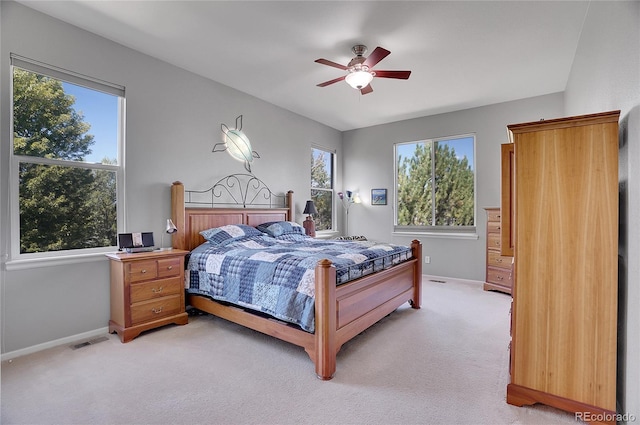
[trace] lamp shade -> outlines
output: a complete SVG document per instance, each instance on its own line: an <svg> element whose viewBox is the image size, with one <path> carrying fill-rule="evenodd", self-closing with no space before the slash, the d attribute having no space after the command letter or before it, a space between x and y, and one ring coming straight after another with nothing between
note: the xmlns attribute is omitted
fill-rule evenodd
<svg viewBox="0 0 640 425"><path fill-rule="evenodd" d="M360 90L365 87L372 81L373 77L372 73L365 71L360 70L349 73L345 78L345 80L352 88Z"/></svg>
<svg viewBox="0 0 640 425"><path fill-rule="evenodd" d="M176 232L177 232L177 228L171 219L167 219L166 228L166 233L168 234L172 234Z"/></svg>
<svg viewBox="0 0 640 425"><path fill-rule="evenodd" d="M305 214L314 215L312 214L317 214L317 211L314 202L311 200L307 200L306 203L303 213Z"/></svg>

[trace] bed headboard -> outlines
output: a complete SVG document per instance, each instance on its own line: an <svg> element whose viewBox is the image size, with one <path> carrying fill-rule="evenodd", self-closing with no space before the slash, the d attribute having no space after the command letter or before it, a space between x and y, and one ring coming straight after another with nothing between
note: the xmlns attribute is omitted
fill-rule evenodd
<svg viewBox="0 0 640 425"><path fill-rule="evenodd" d="M211 196L216 198L215 191L221 189L225 191L229 190L229 180L231 176L227 176L207 191L185 191L184 185L178 181L173 183L171 189L171 209L172 219L177 228L177 232L172 235L172 247L178 249L191 250L203 243L204 239L198 232L211 228L231 224L244 224L253 226L272 221L292 221L295 216L294 212L293 191L288 191L284 197L283 206L274 206L270 196L274 196L267 187L268 198L260 185L265 184L251 176L250 190L255 191L260 195L247 197L247 191L241 190L250 186L237 186L234 182L230 188L239 192L239 197L230 196L234 202L203 202L193 199L193 194L201 194L211 191ZM268 199L268 202L258 203L254 202L258 196L262 199ZM208 205L198 207L193 205ZM214 207L219 204L223 207Z"/></svg>

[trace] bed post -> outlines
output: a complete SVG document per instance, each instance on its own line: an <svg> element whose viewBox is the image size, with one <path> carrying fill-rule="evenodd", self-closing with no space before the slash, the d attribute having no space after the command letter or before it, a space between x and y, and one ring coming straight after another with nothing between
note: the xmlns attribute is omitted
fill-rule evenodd
<svg viewBox="0 0 640 425"><path fill-rule="evenodd" d="M417 261L415 264L415 269L413 285L413 298L411 304L412 308L416 309L420 309L421 305L422 275L422 246L420 240L413 240L411 246L413 257L417 259Z"/></svg>
<svg viewBox="0 0 640 425"><path fill-rule="evenodd" d="M184 185L179 180L172 183L171 192L171 215L172 219L178 231L172 236L172 246L176 249L186 249L185 216L184 193Z"/></svg>
<svg viewBox="0 0 640 425"><path fill-rule="evenodd" d="M289 190L286 195L286 205L289 211L288 212L289 218L288 216L288 221L295 221L295 206L293 202L293 193L295 193L291 190Z"/></svg>
<svg viewBox="0 0 640 425"><path fill-rule="evenodd" d="M337 319L336 282L336 272L330 260L324 259L316 264L315 273L315 363L316 376L322 380L330 380L333 376L336 370L336 356L337 352L336 345Z"/></svg>

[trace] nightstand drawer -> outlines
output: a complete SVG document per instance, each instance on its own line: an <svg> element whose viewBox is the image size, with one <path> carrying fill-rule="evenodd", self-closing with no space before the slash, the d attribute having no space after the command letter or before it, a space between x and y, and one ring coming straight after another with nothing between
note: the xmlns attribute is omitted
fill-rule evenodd
<svg viewBox="0 0 640 425"><path fill-rule="evenodd" d="M146 261L138 261L127 264L128 278L129 282L137 282L157 278L157 264L156 260L148 260Z"/></svg>
<svg viewBox="0 0 640 425"><path fill-rule="evenodd" d="M157 299L138 303L131 306L131 317L132 325L173 315L181 312L182 308L180 295L174 295L172 296L164 297Z"/></svg>
<svg viewBox="0 0 640 425"><path fill-rule="evenodd" d="M180 276L181 272L180 268L183 261L181 257L174 257L176 258L160 259L157 262L157 273L158 277L162 278L167 277Z"/></svg>
<svg viewBox="0 0 640 425"><path fill-rule="evenodd" d="M183 284L179 277L178 278L157 280L141 283L135 283L130 286L130 300L131 304L143 301L170 295L179 295L183 289Z"/></svg>

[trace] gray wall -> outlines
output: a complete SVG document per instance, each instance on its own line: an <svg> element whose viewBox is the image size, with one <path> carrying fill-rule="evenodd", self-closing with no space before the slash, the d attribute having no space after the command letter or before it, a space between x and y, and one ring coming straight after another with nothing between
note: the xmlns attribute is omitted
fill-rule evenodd
<svg viewBox="0 0 640 425"><path fill-rule="evenodd" d="M640 417L640 311L640 223L638 216L640 207L640 2L592 2L587 15L565 94L565 114L574 115L616 109L621 109L620 130L620 224L619 311L618 400L621 412L635 413L636 419Z"/></svg>
<svg viewBox="0 0 640 425"><path fill-rule="evenodd" d="M241 163L233 160L225 153L211 153L214 144L220 141L220 125L224 123L233 127L237 116L243 114L243 129L260 155L252 164L252 171L276 191L294 190L297 222L302 222L304 204L309 195L310 179L310 148L312 143L335 150L342 159L341 132L217 83L137 52L12 2L1 2L1 102L2 114L0 142L2 256L8 252L7 180L10 138L9 117L9 52L121 85L126 87L126 230L163 232L166 218L170 216L170 184L179 179L189 188L206 189L219 178L228 174L245 171ZM18 270L2 271L2 353L7 353L107 327L109 316L109 272L106 257L97 255L92 261Z"/></svg>
<svg viewBox="0 0 640 425"><path fill-rule="evenodd" d="M304 161L290 161L285 158L307 158L312 143L336 149L345 164L339 163L337 188L359 190L366 203L351 208L349 232L406 244L410 238L392 235L392 198L386 207L366 205L371 188L392 188L393 142L476 132L477 206L478 240L469 240L422 237L426 254L432 256L432 263L424 267L425 274L484 280L484 207L499 205L499 145L507 140L506 124L615 109L622 109L621 184L621 339L619 399L624 410L640 416L640 338L639 295L640 222L633 220L640 206L640 171L637 166L640 155L640 63L640 7L638 2L591 2L566 92L501 104L340 133L332 129L48 17L11 2L0 3L1 30L0 95L0 232L3 261L8 251L7 180L9 144L9 51L25 56L122 85L127 87L127 230L145 228L159 234L169 213L169 184L177 179L192 187L206 186L212 179L243 170L241 165L221 154L210 154L213 144L218 142L220 123L233 124L237 115L244 114L244 128L262 157L253 163L254 173L278 190L295 190L297 221L303 220L301 212L309 190L309 171ZM93 261L1 272L2 353L17 352L105 328L109 313L108 270L106 259L98 257Z"/></svg>
<svg viewBox="0 0 640 425"><path fill-rule="evenodd" d="M352 190L359 190L364 203L350 208L349 233L366 235L376 239L406 244L416 237L423 242L423 255L431 257L431 263L422 265L424 274L485 281L486 214L483 208L500 206L500 144L508 142L506 126L510 124L554 118L563 116L563 94L557 93L549 95L398 122L345 132L343 137L344 163L344 179ZM423 235L403 236L393 233L393 168L394 162L393 143L414 141L437 137L458 135L476 133L476 207L477 239L464 239ZM388 206L370 206L369 201L371 188L388 188Z"/></svg>

